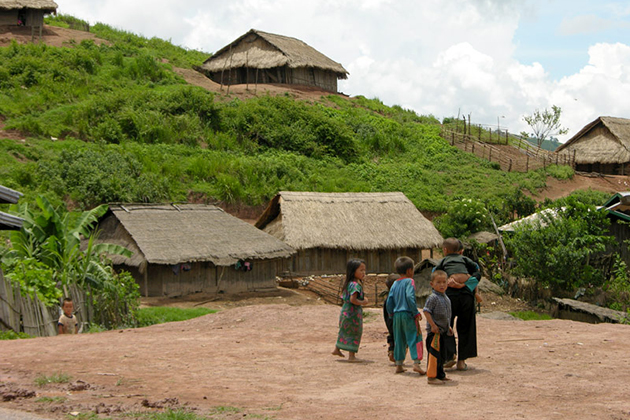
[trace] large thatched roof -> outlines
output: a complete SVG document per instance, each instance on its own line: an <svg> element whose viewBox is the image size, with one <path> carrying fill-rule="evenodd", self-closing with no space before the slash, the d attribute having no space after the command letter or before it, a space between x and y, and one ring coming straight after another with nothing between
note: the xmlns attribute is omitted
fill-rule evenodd
<svg viewBox="0 0 630 420"><path fill-rule="evenodd" d="M440 246L443 239L432 223L421 214L410 200L402 192L378 193L337 193L291 192L284 191L277 194L257 222L256 226L270 233L296 249L321 248L364 250L414 248L427 249Z"/></svg>
<svg viewBox="0 0 630 420"><path fill-rule="evenodd" d="M202 69L210 72L214 72L245 67L249 68L268 69L286 66L290 68L311 67L331 71L337 74L338 78L346 79L348 73L341 64L332 60L299 39L251 29L251 30L217 52L203 63Z"/></svg>
<svg viewBox="0 0 630 420"><path fill-rule="evenodd" d="M214 206L186 204L170 205L111 205L109 210L102 219L100 241L125 246L135 253L131 259L114 257L113 262L117 264L123 263L134 266L140 266L145 262L156 264L174 264L186 262L207 261L217 265L231 265L242 259L269 259L290 257L295 251L290 247L268 234ZM111 223L111 216L118 220L119 224ZM113 226L119 227L114 231Z"/></svg>
<svg viewBox="0 0 630 420"><path fill-rule="evenodd" d="M586 126L565 143L557 148L555 152L566 151L571 153L575 153L575 159L576 163L583 164L604 163L603 164L630 162L630 119L610 117L603 116L586 125Z"/></svg>
<svg viewBox="0 0 630 420"><path fill-rule="evenodd" d="M44 10L45 11L53 12L57 10L58 6L54 1L46 0L0 0L0 9L20 9L24 8Z"/></svg>

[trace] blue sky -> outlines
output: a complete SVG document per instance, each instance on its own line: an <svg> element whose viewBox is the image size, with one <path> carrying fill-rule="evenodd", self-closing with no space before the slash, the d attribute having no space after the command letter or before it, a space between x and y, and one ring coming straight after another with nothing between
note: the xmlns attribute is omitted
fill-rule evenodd
<svg viewBox="0 0 630 420"><path fill-rule="evenodd" d="M560 1L538 2L536 9L524 12L514 36L516 48L514 58L524 63L540 62L555 80L576 73L588 63L588 47L597 43L630 42L630 2L591 1L577 0L572 2Z"/></svg>
<svg viewBox="0 0 630 420"><path fill-rule="evenodd" d="M340 81L339 88L344 94L378 98L388 105L396 105L440 118L469 113L474 123L496 124L499 116L501 126L517 133L528 129L522 116L556 105L563 109L561 122L570 132L559 140L564 141L599 116L630 117L630 1L545 0L169 0L57 0L60 13L70 14L94 23L101 22L149 37L168 39L178 45L210 52L216 51L252 28L298 38L340 63L350 72L348 80Z"/></svg>

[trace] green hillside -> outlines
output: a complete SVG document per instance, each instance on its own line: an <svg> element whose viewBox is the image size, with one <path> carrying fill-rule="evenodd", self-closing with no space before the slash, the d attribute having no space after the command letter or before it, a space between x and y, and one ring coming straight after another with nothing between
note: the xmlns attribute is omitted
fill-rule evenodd
<svg viewBox="0 0 630 420"><path fill-rule="evenodd" d="M452 147L438 136L440 123L432 116L422 116L397 106L387 107L377 99L347 98L332 94L311 102L296 99L289 94L275 97L266 95L243 101L189 85L173 71L173 66L188 68L199 64L211 54L183 49L160 39L148 39L97 23L89 31L110 42L99 45L89 40L67 47L13 44L0 48L0 115L7 130L18 130L28 138L26 142L0 136L0 184L26 193L23 201L30 202L41 192L54 203L64 202L72 208L89 208L104 202L216 201L246 206L261 206L280 190L337 191L403 191L422 212L445 212L454 199L477 198L494 208L503 209L521 188L534 192L545 185L546 174L541 171L524 174L503 172L495 165ZM48 23L65 25L73 19L61 15Z"/></svg>

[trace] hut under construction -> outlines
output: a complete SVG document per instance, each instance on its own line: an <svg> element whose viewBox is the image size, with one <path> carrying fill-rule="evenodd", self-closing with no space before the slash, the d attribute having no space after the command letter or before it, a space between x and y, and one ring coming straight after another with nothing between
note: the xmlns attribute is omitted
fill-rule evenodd
<svg viewBox="0 0 630 420"><path fill-rule="evenodd" d="M422 250L441 246L443 239L433 224L420 213L412 202L402 192L372 193L327 193L282 191L275 196L256 223L257 227L283 241L297 251L291 260L289 271L294 275L327 274L344 273L348 259L357 257L365 260L369 272L388 273L395 271L394 264L397 257L406 255L418 262L422 260Z"/></svg>
<svg viewBox="0 0 630 420"><path fill-rule="evenodd" d="M47 14L56 13L58 5L54 1L48 0L0 0L0 26L24 26L32 29L34 34L36 31L40 37L44 23L44 16Z"/></svg>
<svg viewBox="0 0 630 420"><path fill-rule="evenodd" d="M567 152L574 157L576 171L618 175L630 175L630 119L602 116L588 124L570 139L556 149L556 152Z"/></svg>
<svg viewBox="0 0 630 420"><path fill-rule="evenodd" d="M115 255L111 256L115 268L128 270L139 284L141 293L145 296L173 296L190 294L195 292L230 293L261 291L275 289L277 271L283 269L283 264L295 251L289 246L268 234L214 206L208 205L184 204L143 205L136 204L113 204L99 222L99 242L112 243L124 246L134 253L130 258Z"/></svg>
<svg viewBox="0 0 630 420"><path fill-rule="evenodd" d="M313 86L328 91L337 92L337 79L346 79L348 73L341 64L332 60L299 39L252 29L233 42L218 51L204 62L198 69L214 81L223 85L246 84L284 84Z"/></svg>

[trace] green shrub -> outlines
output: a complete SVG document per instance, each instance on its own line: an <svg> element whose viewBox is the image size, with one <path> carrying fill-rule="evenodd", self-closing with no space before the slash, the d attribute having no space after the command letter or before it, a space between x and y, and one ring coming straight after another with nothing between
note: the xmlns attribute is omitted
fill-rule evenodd
<svg viewBox="0 0 630 420"><path fill-rule="evenodd" d="M137 312L137 316L138 326L141 327L169 322L185 321L186 320L217 312L217 311L202 307L192 308L158 307L147 307L145 308L140 308Z"/></svg>
<svg viewBox="0 0 630 420"><path fill-rule="evenodd" d="M509 312L510 314L511 315L515 317L526 321L537 320L549 320L554 319L549 315L544 313L540 313L532 311L519 311L517 312Z"/></svg>
<svg viewBox="0 0 630 420"><path fill-rule="evenodd" d="M487 209L483 203L476 200L466 198L458 200L452 201L446 214L438 218L435 222L437 228L441 232L443 237L449 237L464 238L475 232L488 229L491 224Z"/></svg>
<svg viewBox="0 0 630 420"><path fill-rule="evenodd" d="M8 340L23 339L32 338L32 336L22 332L16 332L12 330L7 330L9 331L0 331L0 340Z"/></svg>

